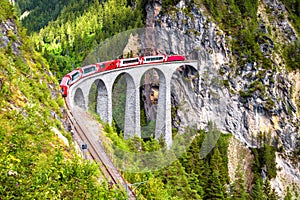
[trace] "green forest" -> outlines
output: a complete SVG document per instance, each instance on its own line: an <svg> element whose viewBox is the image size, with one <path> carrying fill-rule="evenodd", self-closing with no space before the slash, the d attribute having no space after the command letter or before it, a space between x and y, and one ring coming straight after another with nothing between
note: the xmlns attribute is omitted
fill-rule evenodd
<svg viewBox="0 0 300 200"><path fill-rule="evenodd" d="M146 18L146 4L154 2L150 0L55 0L51 1L35 0L17 0L13 7L8 0L1 0L0 17L1 22L11 19L17 23L18 32L8 31L7 36L9 43L5 45L1 40L0 58L0 181L0 199L126 199L126 192L110 187L106 181L97 181L101 174L97 165L83 160L72 146L65 145L53 132L53 128L59 130L72 144L72 137L65 129L60 120L63 116L61 112L64 102L58 91L58 83L63 76L74 68L79 67L87 55L104 40L127 30L144 27ZM262 148L250 149L254 158L252 168L254 175L252 188L246 188L243 173L236 171L236 182L230 183L228 172L228 144L233 135L220 133L211 121L207 130L193 130L194 138L186 152L169 166L156 171L141 173L122 172L128 183L144 182L136 187L137 199L266 199L278 199L277 194L271 189L269 181L276 176L275 155L281 148L270 145L264 137ZM206 10L225 32L232 35L231 48L240 66L248 62L258 61L263 68L268 69L272 68L270 59L261 53L258 41L269 35L259 31L256 14L259 0L230 0L226 1L210 0L201 1ZM165 147L163 141L151 138L144 140L137 138L123 140L121 129L104 124L105 135L116 146L127 151L135 152L140 151L151 152ZM298 70L300 61L299 40L294 43L281 46L288 70ZM300 4L298 0L282 0L288 10L289 18L298 33L300 25ZM221 136L213 150L203 159L199 153L206 136L220 134ZM169 12L170 7L179 2L178 0L162 0L163 12ZM20 22L18 18L26 11L31 13ZM266 168L266 179L261 178L261 168ZM188 0L189 8L198 0ZM284 199L292 199L289 191ZM252 94L245 92L240 95L246 97ZM19 50L15 50L14 45L20 44ZM143 123L146 124L145 116L142 116Z"/></svg>
<svg viewBox="0 0 300 200"><path fill-rule="evenodd" d="M230 184L228 173L228 145L232 135L220 133L216 128L213 123L210 123L208 131L189 130L180 137L176 144L180 144L185 140L187 135L194 138L187 150L174 162L170 165L158 170L143 173L123 172L123 174L130 183L141 183L137 189L137 195L139 199L274 199L278 199L277 195L270 187L269 180L276 176L275 159L275 151L277 150L266 143L262 148L252 150L255 157L253 164L254 180L252 189L246 188L243 174L237 170L235 176L236 181ZM164 143L153 139L145 141L137 137L125 140L118 133L115 128L106 124L104 128L109 141L103 137L101 137L105 142L106 151L110 154L120 155L119 148L127 152L139 152L143 151L150 152L157 151L164 147ZM205 141L205 137L216 137L216 135L220 135L216 145L208 155L202 157L200 153ZM267 180L263 181L260 174L262 166L266 166L267 172ZM175 155L177 147L171 149L169 153ZM135 160L131 163L138 165L139 161ZM160 163L164 163L162 155ZM113 149L110 148L113 143Z"/></svg>
<svg viewBox="0 0 300 200"><path fill-rule="evenodd" d="M61 10L61 15L54 21L49 20L48 25L42 28L37 32L30 33L35 44L35 48L51 63L50 69L59 79L74 68L80 67L82 62L91 50L99 45L99 43L116 34L130 29L143 27L145 19L143 10L144 2L140 0L136 1L133 8L126 0L110 0L105 2L98 0L94 0L90 1L75 1L71 2ZM30 28L33 25L29 25L30 29L35 29L39 27Z"/></svg>

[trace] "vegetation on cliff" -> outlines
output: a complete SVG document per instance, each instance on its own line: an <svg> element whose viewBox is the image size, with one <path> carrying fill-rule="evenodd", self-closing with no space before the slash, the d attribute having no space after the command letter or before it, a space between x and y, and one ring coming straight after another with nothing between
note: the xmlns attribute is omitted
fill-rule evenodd
<svg viewBox="0 0 300 200"><path fill-rule="evenodd" d="M267 144L261 148L252 150L254 155L253 171L255 177L253 180L253 188L246 188L244 179L241 171L236 171L236 181L230 182L228 174L228 144L231 134L221 134L214 148L205 156L201 156L201 152L205 146L205 138L220 133L211 122L210 122L208 132L191 130L194 138L190 145L183 154L170 165L161 168L157 170L145 172L123 172L123 174L130 183L139 185L137 188L137 194L139 199L235 199L272 199L278 199L277 195L270 187L269 180L276 176L275 160L275 150ZM147 152L153 152L157 157L161 156L161 160L158 164L164 163L165 158L160 151L165 145L152 138L145 140L136 137L125 140L117 132L115 128L105 124L104 127L105 135L101 136L106 152L110 155L116 155L111 159L117 161L116 157L121 156L126 152L136 152L140 153ZM143 161L136 159L131 160L127 158L126 162L130 163L132 169L138 169L138 165ZM264 167L268 177L264 182L261 178L260 173ZM177 155L176 148L172 147L168 155ZM180 144L185 137L191 133L187 133L177 137L182 137L177 144ZM148 159L149 168L152 162Z"/></svg>
<svg viewBox="0 0 300 200"><path fill-rule="evenodd" d="M83 60L93 48L97 46L102 41L120 32L134 28L142 27L144 23L144 1L138 0L134 2L134 7L132 7L133 3L123 0L110 0L106 1L96 0L90 1L72 1L62 9L61 13L55 21L51 21L48 25L37 32L32 32L32 38L35 44L35 48L51 63L50 69L59 79L65 74L72 70L72 67L80 67ZM31 24L26 24L24 20L24 25L31 27ZM32 16L37 16L33 12Z"/></svg>
<svg viewBox="0 0 300 200"><path fill-rule="evenodd" d="M0 12L1 19L0 54L0 141L0 193L1 199L97 199L124 198L123 194L119 191L109 190L105 181L98 182L100 173L96 164L83 161L83 159L77 155L73 146L69 146L61 141L55 133L57 129L67 138L70 144L72 143L70 134L65 131L60 119L63 117L61 113L61 108L63 101L58 91L57 79L50 73L48 63L40 54L35 51L32 43L26 35L24 30L19 26L13 11L13 7L6 1L1 1Z"/></svg>
<svg viewBox="0 0 300 200"><path fill-rule="evenodd" d="M80 1L70 0L66 1L44 2L40 0L21 0L17 2L19 14L27 10L32 11L22 22L32 36L33 46L22 29L19 36L10 29L5 36L9 37L9 43L1 42L0 59L1 68L0 75L0 146L0 177L4 184L0 188L0 195L9 198L19 197L30 198L61 198L96 199L125 198L117 191L109 191L105 181L101 186L97 180L98 173L94 164L84 162L76 156L74 149L63 144L52 132L53 127L61 131L71 142L71 138L65 131L59 120L61 118L60 109L63 103L58 93L51 90L57 87L57 81L50 71L59 79L73 68L80 66L82 61L92 48L98 45L101 41L118 33L133 28L142 27L145 21L145 4L151 1L139 0L110 0L104 1L98 0ZM276 195L270 188L268 181L276 175L275 160L275 149L268 144L252 151L255 156L255 162L252 167L255 177L252 188L247 192L241 174L237 172L237 181L233 183L229 182L226 157L228 136L222 136L214 150L205 158L200 158L199 152L206 133L200 130L187 152L170 166L156 172L142 173L124 173L130 183L148 181L137 188L140 199L214 199L218 198L241 199L249 198L256 199L276 199ZM231 49L240 66L256 61L265 70L274 70L271 58L263 53L260 48L261 42L266 42L271 35L261 30L256 16L259 0L232 0L225 2L214 0L203 0L205 6L214 19L227 34L232 36ZM145 141L136 138L125 141L121 139L114 130L107 126L106 130L113 141L129 151L139 151L141 146L145 151L152 151L161 147L164 143L153 139ZM284 46L284 57L289 69L299 69L299 41ZM299 33L299 1L283 1L290 13L289 17ZM241 97L246 98L251 97L254 91L264 92L264 86L259 81L263 74L249 85L249 90L241 92ZM13 8L5 1L1 1L0 19L5 21L9 18L16 19L13 13ZM178 0L162 0L162 6L165 12L170 6L178 3ZM264 183L261 177L262 169L266 171L266 180ZM188 10L195 1L190 0L188 4ZM270 99L268 103L270 107L274 106L274 102ZM117 112L123 112L121 107L117 107Z"/></svg>

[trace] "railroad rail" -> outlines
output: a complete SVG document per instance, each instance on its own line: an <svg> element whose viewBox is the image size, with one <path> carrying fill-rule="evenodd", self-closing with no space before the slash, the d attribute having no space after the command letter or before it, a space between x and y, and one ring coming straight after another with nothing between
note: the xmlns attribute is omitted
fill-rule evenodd
<svg viewBox="0 0 300 200"><path fill-rule="evenodd" d="M87 144L87 152L89 153L90 159L95 161L95 162L99 163L99 167L100 169L103 173L105 177L109 182L109 183L114 185L121 189L125 189L126 193L127 193L128 199L133 200L137 199L135 194L132 190L129 185L118 170L115 167L109 158L106 154L100 142L99 143L99 138L95 138L91 139L93 137L90 135L88 135L88 131L76 118L71 111L68 101L65 98L65 102L67 109L67 118L74 132L79 138L83 143Z"/></svg>

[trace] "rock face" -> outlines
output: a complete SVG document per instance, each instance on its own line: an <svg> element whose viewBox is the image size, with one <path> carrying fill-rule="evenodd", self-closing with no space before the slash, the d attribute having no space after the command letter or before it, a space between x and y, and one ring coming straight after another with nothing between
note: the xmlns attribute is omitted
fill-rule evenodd
<svg viewBox="0 0 300 200"><path fill-rule="evenodd" d="M195 73L188 66L173 75L172 86L172 102L176 108L173 118L173 126L183 133L185 127L190 126L205 129L209 121L213 121L222 132L231 133L241 142L250 147L258 147L262 144L260 139L264 133L269 138L269 142L278 147L282 146L286 152L292 152L296 150L299 137L299 118L297 114L298 108L293 100L295 96L292 92L295 86L299 84L299 79L290 79L288 73L281 66L284 62L280 55L274 52L274 41L268 37L262 37L258 42L263 55L271 57L274 67L273 69L264 69L258 66L256 62L246 64L238 67L238 72L232 67L234 58L225 40L230 40L230 35L227 35L204 15L201 7L194 6L187 16L182 10L185 6L183 0L176 6L177 10L168 14L157 14L161 6L161 1L155 1L154 5L147 5L147 26L150 27L145 37L143 46L151 45L159 49L164 49L167 53L184 54L189 59L195 59L199 61L198 71L201 77L195 77ZM287 12L284 7L279 1L263 0L258 9L258 17L262 31L267 31L266 26L270 25L275 26L278 33L277 41L294 41L297 36L294 30L286 18L280 20L277 15ZM294 183L300 187L300 181L299 164L293 165L285 165L290 166L290 170L285 170L284 174L293 178ZM266 16L265 7L271 8L273 14L272 21ZM282 182L277 184L279 195L285 194ZM289 158L284 158L281 163L287 163ZM157 42L152 44L149 40Z"/></svg>
<svg viewBox="0 0 300 200"><path fill-rule="evenodd" d="M1 43L0 44L0 48L6 48L11 41L12 45L12 53L19 55L20 53L19 46L20 48L21 44L19 36L14 36L18 34L18 29L14 21L10 19L8 19L8 20L0 22L0 39Z"/></svg>

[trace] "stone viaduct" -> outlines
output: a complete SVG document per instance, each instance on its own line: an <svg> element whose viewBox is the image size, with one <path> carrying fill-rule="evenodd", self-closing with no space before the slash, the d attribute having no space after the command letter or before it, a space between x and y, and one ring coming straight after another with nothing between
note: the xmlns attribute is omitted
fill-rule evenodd
<svg viewBox="0 0 300 200"><path fill-rule="evenodd" d="M127 85L125 111L124 134L125 139L134 135L141 136L140 117L140 86L142 77L148 70L155 69L159 76L159 95L158 99L156 123L155 134L155 138L159 138L162 135L166 143L169 148L172 144L171 98L171 81L173 73L180 67L186 65L192 67L198 71L198 61L181 61L179 62L153 64L149 64L132 67L126 67L100 73L82 79L70 87L69 94L68 96L71 107L75 106L79 106L88 111L89 95L93 83L95 83L98 91L96 111L100 116L103 121L110 123L112 122L112 95L113 85L115 81L120 75L124 75Z"/></svg>

